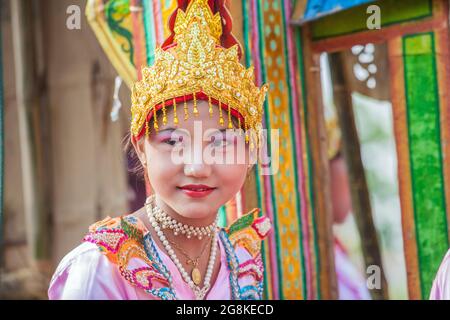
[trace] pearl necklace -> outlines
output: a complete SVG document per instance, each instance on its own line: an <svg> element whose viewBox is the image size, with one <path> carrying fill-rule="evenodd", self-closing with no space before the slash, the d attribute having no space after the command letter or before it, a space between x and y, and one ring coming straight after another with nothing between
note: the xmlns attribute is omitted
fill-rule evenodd
<svg viewBox="0 0 450 320"><path fill-rule="evenodd" d="M165 236L157 220L155 219L154 214L156 203L153 202L154 206L150 202L150 196L147 200L145 205L149 221L152 226L155 230L160 240L163 244L170 257L175 264L179 270L184 280L189 286L193 290L196 300L202 300L208 291L210 287L210 282L214 265L216 259L217 249L217 232L213 233L212 243L212 247L210 253L210 257L207 268L206 275L205 275L203 288L198 287L194 282L189 276L187 272L182 265L175 253L169 242Z"/></svg>
<svg viewBox="0 0 450 320"><path fill-rule="evenodd" d="M161 224L162 229L168 228L173 230L175 236L179 235L180 233L185 235L189 240L192 236L196 236L200 240L205 236L209 237L213 234L216 227L217 222L214 222L208 226L198 227L190 226L177 221L171 217L165 212L160 208L156 206L154 209L154 216L156 221ZM154 195L149 197L150 201L154 202Z"/></svg>

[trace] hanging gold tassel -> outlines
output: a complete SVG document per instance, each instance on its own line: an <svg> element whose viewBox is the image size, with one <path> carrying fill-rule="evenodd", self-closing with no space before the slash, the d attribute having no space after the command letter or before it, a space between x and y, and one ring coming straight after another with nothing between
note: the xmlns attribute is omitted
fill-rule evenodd
<svg viewBox="0 0 450 320"><path fill-rule="evenodd" d="M255 139L254 134L254 133L253 130L250 138L250 150L253 150L254 148L254 137Z"/></svg>
<svg viewBox="0 0 450 320"><path fill-rule="evenodd" d="M222 113L222 104L220 100L219 101L219 123L222 127L224 125L224 121Z"/></svg>
<svg viewBox="0 0 450 320"><path fill-rule="evenodd" d="M179 122L178 120L177 113L177 105L175 97L173 100L174 116L174 125L177 126Z"/></svg>
<svg viewBox="0 0 450 320"><path fill-rule="evenodd" d="M198 116L198 112L199 113L197 108L197 104L196 93L194 92L193 94L194 106L193 110L194 116Z"/></svg>
<svg viewBox="0 0 450 320"><path fill-rule="evenodd" d="M213 115L213 111L211 99L211 96L208 96L209 110L210 117L214 116Z"/></svg>
<svg viewBox="0 0 450 320"><path fill-rule="evenodd" d="M145 135L147 139L149 136L149 124L147 120L145 126L146 126L145 131Z"/></svg>
<svg viewBox="0 0 450 320"><path fill-rule="evenodd" d="M257 137L257 149L260 149L261 147L262 136L262 132L260 131L259 130Z"/></svg>
<svg viewBox="0 0 450 320"><path fill-rule="evenodd" d="M245 126L245 142L248 143L249 141L248 126L246 121Z"/></svg>
<svg viewBox="0 0 450 320"><path fill-rule="evenodd" d="M165 105L165 101L164 99L162 103L163 119L163 125L166 125L167 123L166 109Z"/></svg>
<svg viewBox="0 0 450 320"><path fill-rule="evenodd" d="M154 128L156 132L157 132L159 128L158 123L157 117L156 106L153 106L153 110L154 124Z"/></svg>
<svg viewBox="0 0 450 320"><path fill-rule="evenodd" d="M233 127L233 125L231 119L231 109L229 105L228 106L228 129L232 129Z"/></svg>
<svg viewBox="0 0 450 320"><path fill-rule="evenodd" d="M238 117L238 124L239 136L243 135L242 134L241 129L241 120L239 116Z"/></svg>
<svg viewBox="0 0 450 320"><path fill-rule="evenodd" d="M184 120L186 121L188 118L188 110L187 105L186 96L184 96Z"/></svg>

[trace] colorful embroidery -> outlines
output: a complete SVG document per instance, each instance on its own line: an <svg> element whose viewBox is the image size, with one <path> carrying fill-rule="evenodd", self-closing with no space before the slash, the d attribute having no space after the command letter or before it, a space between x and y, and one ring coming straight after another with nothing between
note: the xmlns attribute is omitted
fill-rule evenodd
<svg viewBox="0 0 450 320"><path fill-rule="evenodd" d="M177 298L174 290L172 286L172 278L169 272L166 267L163 263L158 253L154 243L149 232L144 238L144 249L148 256L150 260L154 262L155 267L168 281L169 287L158 289L160 290L155 292L157 296L164 300L176 300ZM154 291L150 291L149 293L154 294Z"/></svg>
<svg viewBox="0 0 450 320"><path fill-rule="evenodd" d="M121 230L101 230L97 232L86 236L85 240L90 242L95 243L100 246L104 250L116 254L121 244L128 238L126 234Z"/></svg>
<svg viewBox="0 0 450 320"><path fill-rule="evenodd" d="M112 263L117 264L121 275L131 284L161 299L174 299L174 294L172 288L170 288L171 279L161 272L161 267L157 264L152 256L147 253L143 245L143 233L144 227L136 218L129 216L114 219L108 218L93 225L89 228L90 232L83 240L92 243L97 244L99 248L108 258ZM132 258L136 258L143 261L144 266L133 269L129 267L129 263Z"/></svg>
<svg viewBox="0 0 450 320"><path fill-rule="evenodd" d="M241 293L241 299L244 300L260 300L262 296L262 285L263 284L259 283L256 285L249 285L242 288Z"/></svg>
<svg viewBox="0 0 450 320"><path fill-rule="evenodd" d="M239 218L226 229L230 243L234 248L233 253L240 246L246 249L250 254L252 258L242 262L239 265L237 275L238 281L248 275L252 276L254 279L254 285L243 286L239 291L238 295L240 299L249 300L258 299L262 299L264 270L261 255L261 242L267 235L271 228L270 220L265 216L258 217L259 209L256 208Z"/></svg>
<svg viewBox="0 0 450 320"><path fill-rule="evenodd" d="M112 263L118 265L120 274L132 285L145 291L155 297L165 300L173 300L177 298L172 283L172 277L160 257L150 234L140 220L131 215L113 219L109 217L90 226L89 233L83 240L96 244ZM247 299L262 299L263 267L260 251L262 239L266 236L270 229L270 222L267 217L257 217L258 210L254 210L240 218L227 229L220 229L219 238L225 249L228 268L230 272L229 278L232 300ZM248 251L252 257L244 261L239 261L236 252L239 246ZM246 276L251 276L254 280L254 284L245 286L239 283ZM129 264L131 259L140 259L143 263L139 268L131 268Z"/></svg>
<svg viewBox="0 0 450 320"><path fill-rule="evenodd" d="M271 228L270 220L265 216L257 217L260 210L256 208L245 215L236 220L230 227L226 229L229 236L230 240L234 247L239 246L244 247L254 258L261 252L261 242L267 235Z"/></svg>
<svg viewBox="0 0 450 320"><path fill-rule="evenodd" d="M263 278L263 268L262 263L256 261L258 260L256 259L261 260L260 254L258 257L254 259L250 259L239 265L239 268L238 277L244 276L249 274L255 277L256 280L261 281Z"/></svg>
<svg viewBox="0 0 450 320"><path fill-rule="evenodd" d="M229 239L226 232L222 229L219 234L219 237L223 244L225 249L228 268L230 272L229 277L230 286L231 290L231 300L240 300L240 290L238 280L238 271L237 273L238 265L238 260L234 248Z"/></svg>
<svg viewBox="0 0 450 320"><path fill-rule="evenodd" d="M257 233L260 237L262 239L264 239L270 230L271 228L271 224L269 219L265 216L264 216L255 220L253 224L252 223L252 227Z"/></svg>

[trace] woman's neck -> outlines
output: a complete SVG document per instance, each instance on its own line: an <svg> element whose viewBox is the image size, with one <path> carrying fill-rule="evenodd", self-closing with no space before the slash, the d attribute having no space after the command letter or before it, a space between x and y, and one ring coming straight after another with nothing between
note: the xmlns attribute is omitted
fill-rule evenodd
<svg viewBox="0 0 450 320"><path fill-rule="evenodd" d="M182 248L183 252L189 256L189 259L196 259L198 256L198 263L197 267L200 271L203 280L208 266L212 246L216 246L217 253L211 278L211 285L215 283L221 266L221 258L219 242L211 243L213 237L204 237L201 239L194 237L188 238L184 235L175 236L172 230L168 229L163 230L165 236L168 241L175 242L177 246ZM154 228L150 225L145 206L133 214L136 217L144 224L157 246L169 256L171 256L161 241ZM181 263L189 274L194 266L188 264L188 260L179 249L172 246L172 247Z"/></svg>
<svg viewBox="0 0 450 320"><path fill-rule="evenodd" d="M210 242L212 238L206 236L201 239L195 236L188 238L183 234L175 235L172 229L167 228L163 230L164 234L168 241L171 241L176 243L184 249L187 253L193 257L197 256L202 248L206 245L206 242ZM205 218L199 219L190 219L182 216L162 201L158 202L158 197L156 197L156 203L167 215L181 223L194 226L207 226L214 222L216 218L216 214L209 215ZM135 213L138 219L142 221L154 240L156 240L159 248L163 249L164 247L154 229L150 224L146 209L145 207ZM209 253L209 250L205 251Z"/></svg>
<svg viewBox="0 0 450 320"><path fill-rule="evenodd" d="M203 218L189 218L181 215L163 201L160 197L156 196L155 199L156 205L160 208L170 217L180 223L195 227L205 227L210 225L216 220L217 216L217 212L212 212L207 215Z"/></svg>

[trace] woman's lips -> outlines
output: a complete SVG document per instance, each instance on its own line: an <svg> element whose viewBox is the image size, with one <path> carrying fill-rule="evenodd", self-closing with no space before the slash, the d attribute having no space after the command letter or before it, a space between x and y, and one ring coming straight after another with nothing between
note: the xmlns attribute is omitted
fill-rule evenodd
<svg viewBox="0 0 450 320"><path fill-rule="evenodd" d="M184 192L187 195L193 198L200 198L205 197L215 190L216 188L205 185L195 184L197 185L189 184L191 185L186 185L179 187L178 188Z"/></svg>

